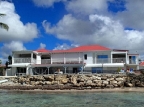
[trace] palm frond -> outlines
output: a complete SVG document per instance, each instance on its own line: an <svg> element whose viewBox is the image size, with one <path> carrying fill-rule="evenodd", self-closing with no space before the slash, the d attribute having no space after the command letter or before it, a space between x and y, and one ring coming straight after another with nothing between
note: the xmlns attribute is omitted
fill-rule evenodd
<svg viewBox="0 0 144 107"><path fill-rule="evenodd" d="M7 24L0 22L0 27L6 29L8 32L9 26Z"/></svg>

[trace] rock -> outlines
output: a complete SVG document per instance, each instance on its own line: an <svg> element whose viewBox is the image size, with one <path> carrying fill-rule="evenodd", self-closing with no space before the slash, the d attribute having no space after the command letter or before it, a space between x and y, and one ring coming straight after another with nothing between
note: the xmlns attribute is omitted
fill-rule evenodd
<svg viewBox="0 0 144 107"><path fill-rule="evenodd" d="M113 81L115 79L113 78L109 78L109 81Z"/></svg>
<svg viewBox="0 0 144 107"><path fill-rule="evenodd" d="M114 88L114 86L112 85L106 85L106 88Z"/></svg>
<svg viewBox="0 0 144 107"><path fill-rule="evenodd" d="M110 83L111 85L116 84L117 84L117 81L113 80L114 81L110 81Z"/></svg>
<svg viewBox="0 0 144 107"><path fill-rule="evenodd" d="M119 81L117 84L118 86L123 87L124 86L124 82L123 81Z"/></svg>
<svg viewBox="0 0 144 107"><path fill-rule="evenodd" d="M61 80L62 85L63 84L66 84L68 81L69 80L65 78Z"/></svg>
<svg viewBox="0 0 144 107"><path fill-rule="evenodd" d="M43 76L46 81L54 81L54 75L50 75L48 76Z"/></svg>
<svg viewBox="0 0 144 107"><path fill-rule="evenodd" d="M45 81L45 85L51 85L53 83L49 81Z"/></svg>
<svg viewBox="0 0 144 107"><path fill-rule="evenodd" d="M106 85L110 84L109 83L108 81L103 81L102 83Z"/></svg>
<svg viewBox="0 0 144 107"><path fill-rule="evenodd" d="M124 81L124 79L122 78L115 78L116 81Z"/></svg>
<svg viewBox="0 0 144 107"><path fill-rule="evenodd" d="M77 78L75 77L71 77L70 83L71 82L73 84L77 84Z"/></svg>
<svg viewBox="0 0 144 107"><path fill-rule="evenodd" d="M59 84L59 81L52 81L51 85L52 83L52 85Z"/></svg>
<svg viewBox="0 0 144 107"><path fill-rule="evenodd" d="M107 80L107 79L106 75L105 77L101 77L101 80Z"/></svg>
<svg viewBox="0 0 144 107"><path fill-rule="evenodd" d="M129 87L133 87L134 86L130 83L128 82L125 82L125 86Z"/></svg>
<svg viewBox="0 0 144 107"><path fill-rule="evenodd" d="M85 85L90 86L92 85L92 80L87 80L85 84Z"/></svg>

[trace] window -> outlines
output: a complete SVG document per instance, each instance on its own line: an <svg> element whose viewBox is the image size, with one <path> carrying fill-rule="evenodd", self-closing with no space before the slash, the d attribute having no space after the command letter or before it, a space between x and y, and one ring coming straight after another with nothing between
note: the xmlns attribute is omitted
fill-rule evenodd
<svg viewBox="0 0 144 107"><path fill-rule="evenodd" d="M87 54L84 54L84 59L87 60Z"/></svg>
<svg viewBox="0 0 144 107"><path fill-rule="evenodd" d="M98 63L108 63L108 55L97 55L97 59Z"/></svg>

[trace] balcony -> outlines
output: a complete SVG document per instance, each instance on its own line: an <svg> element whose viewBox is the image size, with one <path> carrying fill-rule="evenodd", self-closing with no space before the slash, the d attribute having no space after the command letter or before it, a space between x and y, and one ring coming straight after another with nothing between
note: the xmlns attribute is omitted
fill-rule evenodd
<svg viewBox="0 0 144 107"><path fill-rule="evenodd" d="M126 58L113 58L112 61L112 63L126 63Z"/></svg>
<svg viewBox="0 0 144 107"><path fill-rule="evenodd" d="M14 58L14 63L31 63L31 58Z"/></svg>
<svg viewBox="0 0 144 107"><path fill-rule="evenodd" d="M33 58L31 61L31 58L14 58L14 63L36 63L36 59Z"/></svg>
<svg viewBox="0 0 144 107"><path fill-rule="evenodd" d="M109 58L98 58L97 60L96 58L96 63L111 63L112 60L112 63L126 63L126 58L111 58L113 59Z"/></svg>
<svg viewBox="0 0 144 107"><path fill-rule="evenodd" d="M137 63L136 59L129 59L129 64L137 64Z"/></svg>
<svg viewBox="0 0 144 107"><path fill-rule="evenodd" d="M51 64L51 59L42 59L41 62L41 64Z"/></svg>
<svg viewBox="0 0 144 107"><path fill-rule="evenodd" d="M82 65L83 61L81 60L80 60L77 58L73 59L75 58L71 58L65 59L65 60L64 62L64 58L60 58L58 59L51 59L53 60L49 59L43 59L41 60L41 64L51 64L51 60L52 62L52 64L77 64L81 63Z"/></svg>

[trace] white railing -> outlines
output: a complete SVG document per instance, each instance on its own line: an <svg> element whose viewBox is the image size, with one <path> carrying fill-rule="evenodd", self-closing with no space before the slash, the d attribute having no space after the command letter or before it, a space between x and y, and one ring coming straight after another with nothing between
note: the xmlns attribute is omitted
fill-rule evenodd
<svg viewBox="0 0 144 107"><path fill-rule="evenodd" d="M33 58L31 61L31 58L14 58L13 61L14 59L14 63L34 63L35 64L36 63L36 59Z"/></svg>
<svg viewBox="0 0 144 107"><path fill-rule="evenodd" d="M51 59L41 59L41 64L51 64Z"/></svg>
<svg viewBox="0 0 144 107"><path fill-rule="evenodd" d="M111 58L113 59L109 58L97 58L96 61L96 63L112 63L110 62L115 63L126 63L126 58Z"/></svg>
<svg viewBox="0 0 144 107"><path fill-rule="evenodd" d="M129 64L137 64L137 60L135 59L129 59Z"/></svg>
<svg viewBox="0 0 144 107"><path fill-rule="evenodd" d="M69 59L65 59L65 63L68 64L74 64L83 63L83 62L80 58L80 60L77 58L67 58Z"/></svg>
<svg viewBox="0 0 144 107"><path fill-rule="evenodd" d="M14 63L31 63L31 58L14 58Z"/></svg>
<svg viewBox="0 0 144 107"><path fill-rule="evenodd" d="M57 59L52 59L52 64L64 64L64 58L59 58Z"/></svg>
<svg viewBox="0 0 144 107"><path fill-rule="evenodd" d="M112 63L126 63L126 58L113 58L112 61Z"/></svg>
<svg viewBox="0 0 144 107"><path fill-rule="evenodd" d="M74 64L83 63L82 59L79 60L78 58L68 58L67 60L67 57L64 61L64 58L61 58L57 59L51 59L53 60L49 59L43 59L41 60L41 64L51 64L52 61L52 64Z"/></svg>

